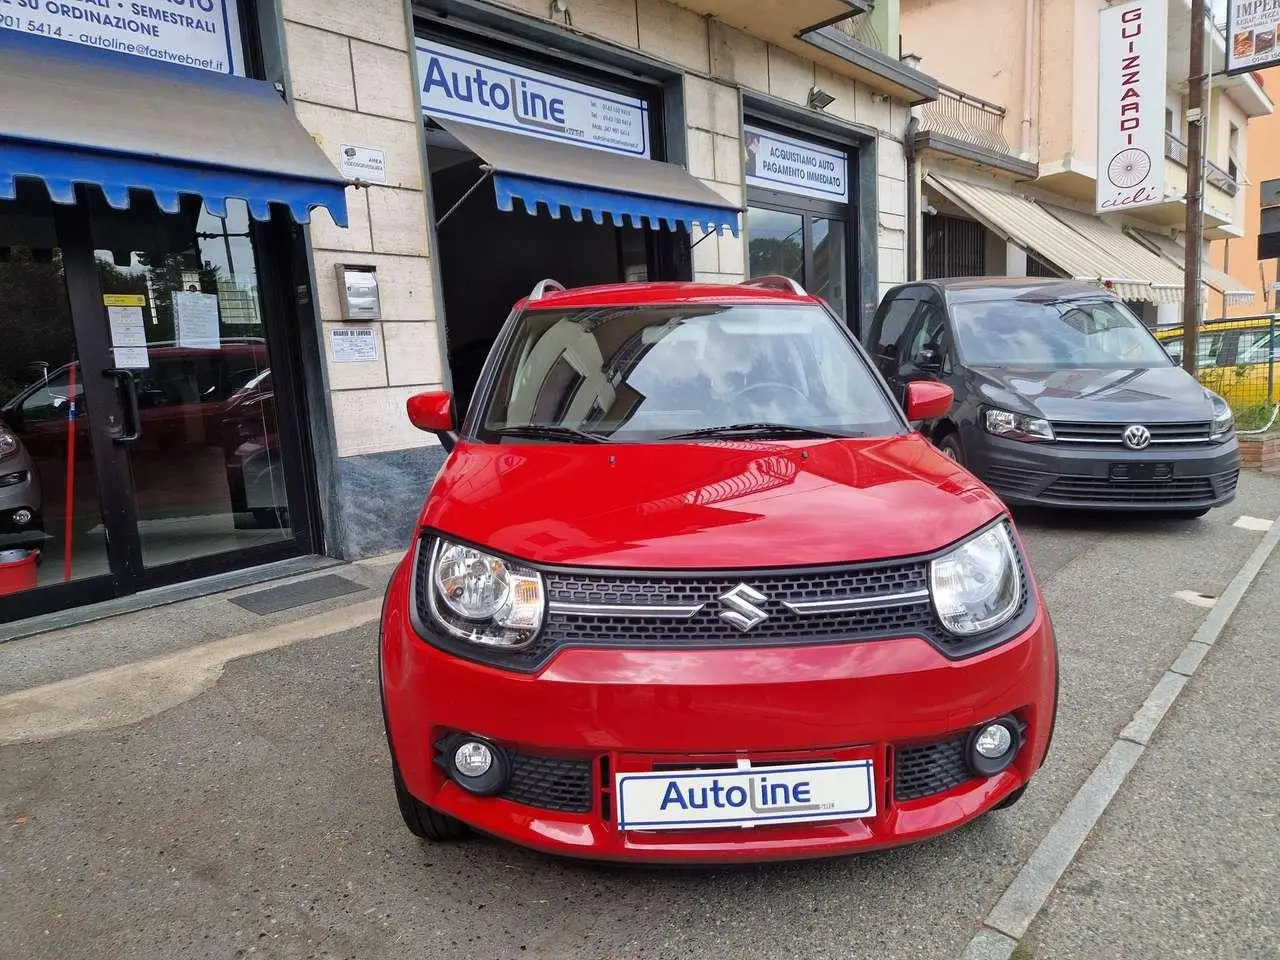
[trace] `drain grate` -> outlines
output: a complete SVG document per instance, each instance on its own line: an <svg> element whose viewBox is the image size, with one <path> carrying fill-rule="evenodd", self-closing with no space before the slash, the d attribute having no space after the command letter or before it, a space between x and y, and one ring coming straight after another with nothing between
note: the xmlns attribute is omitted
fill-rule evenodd
<svg viewBox="0 0 1280 960"><path fill-rule="evenodd" d="M365 586L347 578L335 575L324 575L310 579L270 588L234 598L230 602L257 615L263 616L285 610L368 590Z"/></svg>

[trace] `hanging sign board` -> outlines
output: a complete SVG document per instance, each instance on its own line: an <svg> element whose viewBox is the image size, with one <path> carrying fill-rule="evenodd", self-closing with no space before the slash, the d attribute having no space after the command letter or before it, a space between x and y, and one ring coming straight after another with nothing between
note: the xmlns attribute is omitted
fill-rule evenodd
<svg viewBox="0 0 1280 960"><path fill-rule="evenodd" d="M421 85L421 106L426 115L458 119L485 127L508 130L525 135L643 158L650 156L648 107L646 101L419 38L415 44Z"/></svg>
<svg viewBox="0 0 1280 960"><path fill-rule="evenodd" d="M231 0L154 0L124 3L119 0L59 0L0 0L0 28L125 54L227 74L245 75L237 4Z"/></svg>
<svg viewBox="0 0 1280 960"><path fill-rule="evenodd" d="M1166 99L1167 0L1135 0L1100 10L1098 145L1096 188L1096 212L1114 213L1164 202L1164 115Z"/></svg>
<svg viewBox="0 0 1280 960"><path fill-rule="evenodd" d="M746 156L746 182L748 186L778 191L841 203L848 203L849 195L847 154L825 147L795 139L751 126L744 126L744 145Z"/></svg>
<svg viewBox="0 0 1280 960"><path fill-rule="evenodd" d="M1280 64L1280 3L1275 0L1227 0L1227 74L1234 74L1255 71Z"/></svg>

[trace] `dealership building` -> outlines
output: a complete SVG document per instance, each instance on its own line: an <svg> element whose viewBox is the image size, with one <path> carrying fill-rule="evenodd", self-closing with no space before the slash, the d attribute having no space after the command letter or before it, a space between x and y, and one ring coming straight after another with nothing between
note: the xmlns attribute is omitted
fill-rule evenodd
<svg viewBox="0 0 1280 960"><path fill-rule="evenodd" d="M654 279L738 282L751 275L786 274L821 296L859 333L887 287L907 278L911 181L903 146L912 106L937 97L937 83L899 57L898 2L799 0L783 4L646 0L203 0L119 4L74 0L0 8L0 625L183 585L191 592L300 569L316 556L359 558L403 547L445 451L406 420L405 400L415 392L449 387L465 405L484 357L513 303L546 277L567 285Z"/></svg>

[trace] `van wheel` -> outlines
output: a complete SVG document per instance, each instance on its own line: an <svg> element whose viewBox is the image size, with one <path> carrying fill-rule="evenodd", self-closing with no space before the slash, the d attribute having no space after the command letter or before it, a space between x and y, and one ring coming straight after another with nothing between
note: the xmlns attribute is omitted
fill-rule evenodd
<svg viewBox="0 0 1280 960"><path fill-rule="evenodd" d="M417 837L436 842L447 842L465 839L471 835L471 830L459 820L437 811L418 801L409 791L403 781L398 766L393 755L392 760L392 768L396 797L400 812L407 828Z"/></svg>
<svg viewBox="0 0 1280 960"><path fill-rule="evenodd" d="M964 461L959 439L958 434L954 432L950 432L945 435L938 441L936 445L940 452L955 462L963 466Z"/></svg>
<svg viewBox="0 0 1280 960"><path fill-rule="evenodd" d="M1200 518L1209 513L1209 508L1199 508L1201 509L1179 510L1171 511L1167 514L1170 519L1181 520L1191 520Z"/></svg>

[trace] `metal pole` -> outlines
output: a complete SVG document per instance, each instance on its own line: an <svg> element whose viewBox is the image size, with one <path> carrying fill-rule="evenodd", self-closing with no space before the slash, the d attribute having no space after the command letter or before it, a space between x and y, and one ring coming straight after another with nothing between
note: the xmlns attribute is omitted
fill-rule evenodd
<svg viewBox="0 0 1280 960"><path fill-rule="evenodd" d="M1186 227L1184 273L1183 324L1183 368L1195 376L1198 353L1198 341L1201 263L1203 240L1203 218L1201 205L1204 171L1203 167L1205 0L1192 0L1188 92L1188 186L1186 194Z"/></svg>

